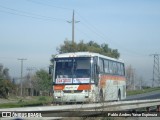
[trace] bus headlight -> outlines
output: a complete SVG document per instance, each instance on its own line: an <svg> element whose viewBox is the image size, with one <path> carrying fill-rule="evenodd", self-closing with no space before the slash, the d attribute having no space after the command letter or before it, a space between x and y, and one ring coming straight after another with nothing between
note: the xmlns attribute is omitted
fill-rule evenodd
<svg viewBox="0 0 160 120"><path fill-rule="evenodd" d="M85 92L88 92L88 90L85 90Z"/></svg>
<svg viewBox="0 0 160 120"><path fill-rule="evenodd" d="M58 96L60 97L56 96L55 99L60 99L62 97Z"/></svg>
<svg viewBox="0 0 160 120"><path fill-rule="evenodd" d="M83 92L91 92L91 90L86 90Z"/></svg>

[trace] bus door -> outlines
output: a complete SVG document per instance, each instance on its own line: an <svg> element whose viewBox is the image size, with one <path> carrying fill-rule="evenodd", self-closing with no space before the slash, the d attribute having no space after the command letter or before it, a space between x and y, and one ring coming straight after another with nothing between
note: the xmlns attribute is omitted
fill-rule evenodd
<svg viewBox="0 0 160 120"><path fill-rule="evenodd" d="M93 57L93 65L92 74L93 72L92 76L93 78L91 79L94 79L94 82L97 87L99 82L99 78L98 75L99 77L99 72L98 61L98 57Z"/></svg>

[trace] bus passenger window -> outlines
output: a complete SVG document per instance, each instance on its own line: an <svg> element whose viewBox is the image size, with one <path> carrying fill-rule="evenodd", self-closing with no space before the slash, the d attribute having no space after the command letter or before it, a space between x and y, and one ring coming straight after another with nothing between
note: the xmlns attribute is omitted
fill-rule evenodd
<svg viewBox="0 0 160 120"><path fill-rule="evenodd" d="M120 70L121 70L121 74L123 77L125 73L124 68L124 64L121 63Z"/></svg>
<svg viewBox="0 0 160 120"><path fill-rule="evenodd" d="M104 60L100 59L99 60L100 72L104 73L102 72L104 72L103 61Z"/></svg>
<svg viewBox="0 0 160 120"><path fill-rule="evenodd" d="M117 73L117 67L116 62L113 62L113 74L116 75Z"/></svg>
<svg viewBox="0 0 160 120"><path fill-rule="evenodd" d="M121 67L120 69L121 65L120 63L117 63L117 67L118 75L121 75Z"/></svg>
<svg viewBox="0 0 160 120"><path fill-rule="evenodd" d="M109 73L109 61L108 60L104 60L104 69L105 73Z"/></svg>
<svg viewBox="0 0 160 120"><path fill-rule="evenodd" d="M125 67L123 63L122 65L123 72L123 76L125 76L125 68L123 67Z"/></svg>
<svg viewBox="0 0 160 120"><path fill-rule="evenodd" d="M112 74L113 74L113 62L111 61L109 61L109 73Z"/></svg>

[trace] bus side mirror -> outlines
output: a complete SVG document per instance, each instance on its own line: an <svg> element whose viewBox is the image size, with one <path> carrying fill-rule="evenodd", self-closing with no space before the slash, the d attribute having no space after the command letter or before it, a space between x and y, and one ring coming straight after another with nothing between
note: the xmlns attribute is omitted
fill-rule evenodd
<svg viewBox="0 0 160 120"><path fill-rule="evenodd" d="M49 75L53 74L52 73L52 68L53 67L49 66Z"/></svg>
<svg viewBox="0 0 160 120"><path fill-rule="evenodd" d="M53 82L52 85L55 85L55 82Z"/></svg>

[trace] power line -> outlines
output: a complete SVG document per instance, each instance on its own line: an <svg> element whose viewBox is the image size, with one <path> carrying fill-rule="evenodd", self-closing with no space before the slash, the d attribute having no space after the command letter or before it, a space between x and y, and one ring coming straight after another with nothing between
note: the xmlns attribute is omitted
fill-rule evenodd
<svg viewBox="0 0 160 120"><path fill-rule="evenodd" d="M98 36L103 40L105 41L109 39L104 35L106 34L104 34L93 25L86 19L76 11L77 15L82 18L85 22L81 22L84 26L90 30ZM137 55L137 54L141 55L143 55L138 52L136 52L132 50L128 49L124 46L123 47L120 45L114 42L114 44L118 46L122 49L126 51Z"/></svg>
<svg viewBox="0 0 160 120"><path fill-rule="evenodd" d="M88 39L92 40L91 36L88 35L88 34L76 27L76 31L77 30L81 33L83 33L87 38L88 36Z"/></svg>
<svg viewBox="0 0 160 120"><path fill-rule="evenodd" d="M102 39L106 41L107 39L108 41L108 37L106 40L106 36L101 32L94 26L86 19L81 15L79 14L77 10L76 11L77 15L82 18L85 22L84 23L82 22L81 21L82 25L83 25L88 28L88 29L94 33ZM27 0L25 1L32 2L33 3L42 5L56 8L60 9L71 10L73 9L67 8L56 6L51 5L44 3L37 1L39 2L32 0ZM124 50L126 51L130 51L130 53L133 53L137 55L137 54L141 54L138 52L134 52L136 51L130 50L128 49L123 46L123 47L120 45L114 42L114 44L118 46ZM72 29L72 42L73 40L73 28ZM71 26L73 27L75 25L73 25ZM73 24L73 22L71 23Z"/></svg>
<svg viewBox="0 0 160 120"><path fill-rule="evenodd" d="M39 2L32 0L25 0L29 2L30 2L41 5L45 6L52 7L60 9L68 10L72 11L72 9L63 7L56 6L44 3L37 1Z"/></svg>
<svg viewBox="0 0 160 120"><path fill-rule="evenodd" d="M12 59L16 59L17 58L7 57L0 56L0 59L10 59L8 60Z"/></svg>
<svg viewBox="0 0 160 120"><path fill-rule="evenodd" d="M159 66L159 58L160 54L153 54L149 55L154 57L153 71L152 85L153 88L155 86L155 82L159 82L158 84L160 84L160 72L159 69L160 71Z"/></svg>
<svg viewBox="0 0 160 120"><path fill-rule="evenodd" d="M15 15L26 17L30 17L31 18L44 20L59 21L65 21L67 20L63 19L51 17L46 16L38 14L28 12L15 9L7 7L0 5L1 8L6 9L12 11L12 12L1 10L0 11L1 12L2 12Z"/></svg>
<svg viewBox="0 0 160 120"><path fill-rule="evenodd" d="M106 36L105 38L103 34L102 36L102 33L96 31L100 31L95 27L88 21L76 11L77 15L81 17L86 23L81 23L93 32L103 39L107 40L106 39ZM91 26L91 27L90 28L90 26Z"/></svg>
<svg viewBox="0 0 160 120"><path fill-rule="evenodd" d="M32 2L33 3L42 5L56 8L60 9L71 10L73 9L61 7L57 6L55 6L48 4L44 3L37 1L39 2L32 0L27 0L25 1ZM94 25L91 25L95 30L92 29L86 24L89 29L103 39L106 40L99 32L96 31L100 31L98 30L94 27L92 26ZM78 13L77 12L76 10L76 12L79 16L84 19L86 23L89 23L87 20ZM72 29L72 42L73 40L73 28ZM73 23L74 23L72 19L72 27L74 26ZM83 23L82 22L82 24L83 24ZM85 24L84 23L84 25L85 25Z"/></svg>
<svg viewBox="0 0 160 120"><path fill-rule="evenodd" d="M10 8L0 5L1 8L7 9L13 11L15 11L13 12L4 11L0 10L0 12L8 13L9 14L16 15L20 16L33 18L36 19L44 20L57 21L67 21L64 19L60 19L46 16L33 13L25 12L27 11L22 11L11 8ZM106 40L106 36L95 27L96 26L91 25L91 23L89 22L76 11L77 15L79 15L85 22L83 23L82 21L82 25L83 25L88 28L88 29L94 33L102 39L106 41L108 38ZM27 0L25 1L31 2L33 3L47 6L57 8L59 9L72 10L72 9L61 7L51 5L44 3L31 0ZM123 46L122 48L119 44L115 43L113 44L117 44L115 45L120 46L123 50L128 51L129 51L135 54L139 54L139 52L136 52L128 49ZM74 37L73 36L74 35L73 32L73 28L74 24L73 26L72 24L72 42ZM14 13L17 12L19 13ZM71 23L73 24L73 22Z"/></svg>

